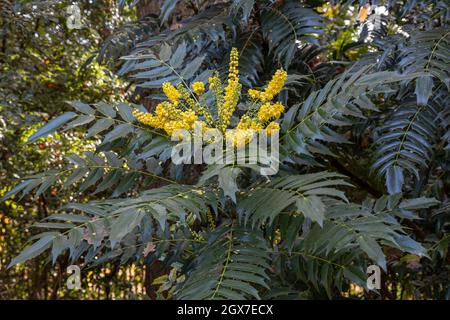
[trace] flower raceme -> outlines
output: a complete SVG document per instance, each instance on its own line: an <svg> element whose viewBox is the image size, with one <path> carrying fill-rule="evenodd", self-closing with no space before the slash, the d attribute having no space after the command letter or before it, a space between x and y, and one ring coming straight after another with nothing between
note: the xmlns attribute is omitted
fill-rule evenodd
<svg viewBox="0 0 450 320"><path fill-rule="evenodd" d="M268 102L263 104L260 108L258 112L258 118L261 122L265 122L272 119L277 119L280 117L284 110L284 106L279 102L276 103L272 105L270 104L272 103Z"/></svg>
<svg viewBox="0 0 450 320"><path fill-rule="evenodd" d="M241 88L242 86L239 82L238 62L238 58L239 58L237 49L233 48L231 51L230 56L229 70L228 83L225 89L225 95L223 99L223 103L218 107L219 129L224 133L230 122L231 117L234 111L239 100Z"/></svg>
<svg viewBox="0 0 450 320"><path fill-rule="evenodd" d="M141 112L136 110L132 112L138 121L151 127L163 130L170 136L178 129L193 130L196 120L205 129L218 129L223 133L229 129L234 129L225 134L234 141L244 138L246 144L251 138L250 131L255 133L265 130L268 135L281 128L276 120L280 118L284 110L284 106L279 102L272 103L272 101L283 88L288 74L282 69L277 70L265 89L261 91L254 89L247 91L251 100L243 105L256 106L256 116L253 107L242 115L234 128L229 128L235 111L240 99L242 86L239 81L239 54L236 48L232 48L230 53L229 72L225 87L216 71L208 80L208 89L214 99L217 116L213 115L211 106L207 105L205 96L207 87L204 82L194 82L189 89L184 83L180 83L175 86L168 82L163 83L162 89L168 100L158 104L155 109L155 114Z"/></svg>
<svg viewBox="0 0 450 320"><path fill-rule="evenodd" d="M178 106L180 100L181 94L171 83L167 82L164 82L162 86L163 91L169 100L174 106Z"/></svg>
<svg viewBox="0 0 450 320"><path fill-rule="evenodd" d="M282 90L284 85L287 78L287 72L282 69L278 69L269 83L266 89L262 92L254 89L250 89L248 93L252 99L259 100L264 103L270 101Z"/></svg>
<svg viewBox="0 0 450 320"><path fill-rule="evenodd" d="M201 95L205 92L205 86L203 82L195 82L192 84L192 88L194 92L195 93L200 96Z"/></svg>

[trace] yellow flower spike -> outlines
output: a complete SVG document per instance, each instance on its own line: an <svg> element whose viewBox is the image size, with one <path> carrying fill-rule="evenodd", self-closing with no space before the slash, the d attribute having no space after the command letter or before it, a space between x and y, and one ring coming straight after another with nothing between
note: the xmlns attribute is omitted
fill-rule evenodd
<svg viewBox="0 0 450 320"><path fill-rule="evenodd" d="M156 115L162 118L167 118L169 117L169 113L166 109L162 103L160 103L156 106L155 111Z"/></svg>
<svg viewBox="0 0 450 320"><path fill-rule="evenodd" d="M181 129L186 129L186 130L190 129L189 125L186 122L182 121L170 121L165 123L163 128L166 132L168 135L172 135L174 132L175 131Z"/></svg>
<svg viewBox="0 0 450 320"><path fill-rule="evenodd" d="M278 69L268 84L266 89L262 92L254 89L249 89L248 94L252 99L261 100L263 103L271 101L283 88L284 85L287 78L287 72L282 69Z"/></svg>
<svg viewBox="0 0 450 320"><path fill-rule="evenodd" d="M195 111L199 116L204 116L205 120L210 124L214 122L211 114L209 110L205 109L200 103L200 102L194 100L189 92L184 88L182 84L178 84L177 88L182 95L183 98L186 102L191 110ZM203 85L203 90L205 89L204 84L200 82L195 82L200 84Z"/></svg>
<svg viewBox="0 0 450 320"><path fill-rule="evenodd" d="M213 76L208 78L208 81L210 90L214 90L215 89L219 86L220 86L220 78L216 75Z"/></svg>
<svg viewBox="0 0 450 320"><path fill-rule="evenodd" d="M256 132L257 132L264 128L263 127L261 123L258 121L254 119L250 119L250 117L246 115L243 115L239 123L236 128L238 129L247 130L252 130Z"/></svg>
<svg viewBox="0 0 450 320"><path fill-rule="evenodd" d="M195 94L196 93L198 95L202 95L205 91L205 86L203 82L195 82L192 84L192 88Z"/></svg>
<svg viewBox="0 0 450 320"><path fill-rule="evenodd" d="M243 87L239 84L238 69L238 60L239 56L236 48L232 48L230 55L230 57L228 83L225 89L225 93L223 105L218 105L218 111L219 125L222 132L224 132L228 126L231 119L233 113L239 100L241 87Z"/></svg>
<svg viewBox="0 0 450 320"><path fill-rule="evenodd" d="M216 102L216 106L218 111L222 106L224 101L222 84L217 72L215 72L214 76L208 78L209 85L209 89L213 92Z"/></svg>
<svg viewBox="0 0 450 320"><path fill-rule="evenodd" d="M275 132L280 130L280 125L276 122L271 122L267 125L266 130L268 136L269 136L273 134Z"/></svg>
<svg viewBox="0 0 450 320"><path fill-rule="evenodd" d="M264 122L268 121L271 117L270 114L270 110L271 104L269 103L264 103L260 108L257 115L259 120Z"/></svg>
<svg viewBox="0 0 450 320"><path fill-rule="evenodd" d="M242 129L244 130L249 129L251 120L250 119L247 115L244 115L240 120L236 128L238 129Z"/></svg>
<svg viewBox="0 0 450 320"><path fill-rule="evenodd" d="M181 96L187 104L189 108L195 110L196 105L196 101L193 99L191 95L186 89L181 82L180 84L178 84L176 88L181 95Z"/></svg>
<svg viewBox="0 0 450 320"><path fill-rule="evenodd" d="M136 109L135 108L132 112L132 115L137 119L144 114L144 113Z"/></svg>
<svg viewBox="0 0 450 320"><path fill-rule="evenodd" d="M154 127L159 127L159 119L148 113L140 115L138 118L137 118L140 123Z"/></svg>
<svg viewBox="0 0 450 320"><path fill-rule="evenodd" d="M280 102L276 102L272 107L272 112L273 118L278 119L284 111L284 107Z"/></svg>
<svg viewBox="0 0 450 320"><path fill-rule="evenodd" d="M230 53L229 74L229 82L232 81L238 81L238 62L239 56L238 52L236 48L232 48L231 52Z"/></svg>
<svg viewBox="0 0 450 320"><path fill-rule="evenodd" d="M252 121L250 125L250 129L255 131L257 132L264 128L263 127L260 123L256 121Z"/></svg>
<svg viewBox="0 0 450 320"><path fill-rule="evenodd" d="M164 82L162 86L163 91L169 100L174 106L178 106L180 100L181 94L170 82Z"/></svg>
<svg viewBox="0 0 450 320"><path fill-rule="evenodd" d="M133 110L132 114L138 121L139 122L147 125L151 125L152 120L153 116L151 114L142 112L137 110Z"/></svg>
<svg viewBox="0 0 450 320"><path fill-rule="evenodd" d="M271 101L274 97L276 95L281 91L284 85L287 78L287 72L282 69L278 69L272 78L264 92L262 94L261 100L264 102Z"/></svg>
<svg viewBox="0 0 450 320"><path fill-rule="evenodd" d="M216 225L215 220L211 212L209 210L207 214L207 219L209 227L211 230L215 230L216 229Z"/></svg>
<svg viewBox="0 0 450 320"><path fill-rule="evenodd" d="M261 98L261 96L262 92L259 91L254 89L250 89L249 88L248 93L252 99L253 99L257 100Z"/></svg>
<svg viewBox="0 0 450 320"><path fill-rule="evenodd" d="M199 125L201 132L204 133L208 130L213 129L213 128L208 127L207 123L203 121L199 120L198 119L195 123L194 121L194 126L195 124Z"/></svg>
<svg viewBox="0 0 450 320"><path fill-rule="evenodd" d="M197 116L194 111L186 111L182 113L181 120L185 123L188 128L185 129L189 129L193 128L194 124L197 119Z"/></svg>
<svg viewBox="0 0 450 320"><path fill-rule="evenodd" d="M274 103L272 106L270 102L265 102L260 108L257 115L259 120L263 122L269 121L271 119L278 119L284 111L284 106L279 102Z"/></svg>
<svg viewBox="0 0 450 320"><path fill-rule="evenodd" d="M277 228L275 232L275 235L273 241L273 245L278 245L281 241L281 232L279 228Z"/></svg>

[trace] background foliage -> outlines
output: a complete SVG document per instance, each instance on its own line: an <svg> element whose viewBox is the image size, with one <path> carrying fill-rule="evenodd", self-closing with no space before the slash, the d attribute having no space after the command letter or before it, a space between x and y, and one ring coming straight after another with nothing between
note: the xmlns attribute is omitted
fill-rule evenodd
<svg viewBox="0 0 450 320"><path fill-rule="evenodd" d="M65 2L2 1L1 30L0 142L2 184L0 266L0 296L10 298L127 298L192 299L223 298L444 299L450 298L448 246L449 242L448 165L450 134L449 92L449 10L444 1L275 1L253 0L215 1L142 1L81 1L84 28L70 31L65 27ZM281 122L282 165L277 176L266 179L247 167L232 166L172 165L169 139L138 124L131 113L133 109L151 110L162 97L159 89L164 81L189 82L206 79L215 69L225 78L231 46L240 49L239 68L244 89L262 87L278 66L286 69L289 75L285 90L278 97L288 107ZM72 262L83 266L83 291L68 291L65 286L65 267ZM366 266L375 263L383 269L382 290L370 291L366 289Z"/></svg>

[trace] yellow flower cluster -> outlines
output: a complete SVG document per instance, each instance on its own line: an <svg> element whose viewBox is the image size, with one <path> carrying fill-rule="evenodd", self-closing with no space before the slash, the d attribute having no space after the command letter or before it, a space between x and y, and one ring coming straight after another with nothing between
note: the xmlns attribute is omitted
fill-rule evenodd
<svg viewBox="0 0 450 320"><path fill-rule="evenodd" d="M233 146L238 146L236 147L240 148L244 146L250 142L255 135L256 131L252 130L238 129L234 129L232 130L227 130L225 134L226 135L226 139L227 141L231 141Z"/></svg>
<svg viewBox="0 0 450 320"><path fill-rule="evenodd" d="M168 82L164 82L162 86L163 91L169 100L174 106L178 106L180 100L181 94L172 84Z"/></svg>
<svg viewBox="0 0 450 320"><path fill-rule="evenodd" d="M194 240L194 241L199 242L204 242L205 240L205 238L199 233L193 230L192 229L191 233Z"/></svg>
<svg viewBox="0 0 450 320"><path fill-rule="evenodd" d="M273 105L269 102L263 104L258 112L258 119L263 122L269 121L269 120L273 119L277 119L280 117L284 110L284 106L279 102L277 102Z"/></svg>
<svg viewBox="0 0 450 320"><path fill-rule="evenodd" d="M232 141L234 146L241 147L249 142L254 137L256 133L261 132L264 128L262 122L251 118L246 115L244 115L241 119L235 130L227 131L226 136L228 138ZM276 131L280 130L280 126L277 122L271 121L265 129L268 136L272 135Z"/></svg>
<svg viewBox="0 0 450 320"><path fill-rule="evenodd" d="M158 104L155 110L156 116L149 113L144 113L137 110L133 110L133 114L139 122L150 126L156 128L163 129L170 136L175 130L180 129L192 130L194 124L197 119L197 116L194 111L189 110L187 111L181 111L176 109L171 103L167 102L162 103Z"/></svg>
<svg viewBox="0 0 450 320"><path fill-rule="evenodd" d="M188 105L189 108L194 111L200 116L204 116L208 124L212 124L213 120L212 116L209 111L204 108L198 101L199 100L194 100L187 90L185 89L181 83L177 86L177 87L183 98ZM196 83L201 83L203 86L203 91L204 89L204 84L201 82L197 82L193 84L193 88ZM198 84L197 87L199 87Z"/></svg>
<svg viewBox="0 0 450 320"><path fill-rule="evenodd" d="M237 49L233 48L230 53L229 73L225 89L216 71L208 80L209 88L215 100L217 112L216 120L207 105L204 94L206 90L205 82L194 82L191 87L192 91L180 83L176 87L168 82L163 83L162 89L168 100L157 105L154 114L137 111L132 112L138 121L155 128L164 130L170 136L177 129L193 130L195 121L200 122L203 132L213 127L225 132L229 126L232 117L240 98L242 86L239 82L238 62L239 56ZM249 142L258 131L265 130L269 136L281 128L279 124L272 120L279 119L284 111L284 106L279 102L272 103L273 98L281 91L288 75L283 69L278 69L263 92L251 88L248 92L253 104L259 105L259 109L254 109L241 117L235 129L226 132L226 137L232 139L234 145ZM204 121L200 121L201 116Z"/></svg>
<svg viewBox="0 0 450 320"><path fill-rule="evenodd" d="M237 129L246 130L253 130L257 132L264 128L263 127L261 123L256 120L250 118L249 116L245 115L241 118L241 119L238 125L237 124Z"/></svg>
<svg viewBox="0 0 450 320"><path fill-rule="evenodd" d="M216 225L215 220L211 212L209 210L207 214L207 219L210 230L214 230L216 229Z"/></svg>
<svg viewBox="0 0 450 320"><path fill-rule="evenodd" d="M266 130L268 136L269 136L275 132L275 131L279 131L280 129L280 125L276 122L271 122L267 125Z"/></svg>
<svg viewBox="0 0 450 320"><path fill-rule="evenodd" d="M231 49L230 57L229 70L228 83L225 89L225 92L223 104L218 106L219 129L224 133L229 124L232 114L233 114L240 97L241 84L239 83L238 68L238 60L239 56L236 48Z"/></svg>
<svg viewBox="0 0 450 320"><path fill-rule="evenodd" d="M215 75L213 76L208 78L209 86L210 90L215 90L221 87L221 82L219 77L217 76L219 75Z"/></svg>
<svg viewBox="0 0 450 320"><path fill-rule="evenodd" d="M221 109L223 104L223 91L222 84L219 77L217 71L213 76L208 78L209 85L209 89L213 92L215 98L217 110Z"/></svg>
<svg viewBox="0 0 450 320"><path fill-rule="evenodd" d="M287 72L282 69L278 69L269 83L266 89L262 92L251 88L248 92L249 96L255 100L259 100L263 103L270 101L281 91L284 85L287 78Z"/></svg>
<svg viewBox="0 0 450 320"><path fill-rule="evenodd" d="M202 95L205 91L205 86L203 82L195 82L192 84L192 88L195 94L196 93L198 95Z"/></svg>
<svg viewBox="0 0 450 320"><path fill-rule="evenodd" d="M188 108L195 110L196 108L196 102L192 97L190 93L184 88L182 83L181 83L177 85L177 89L181 94L182 97L186 103Z"/></svg>
<svg viewBox="0 0 450 320"><path fill-rule="evenodd" d="M278 227L275 231L275 234L273 240L273 244L274 246L278 245L281 241L281 232L279 228Z"/></svg>

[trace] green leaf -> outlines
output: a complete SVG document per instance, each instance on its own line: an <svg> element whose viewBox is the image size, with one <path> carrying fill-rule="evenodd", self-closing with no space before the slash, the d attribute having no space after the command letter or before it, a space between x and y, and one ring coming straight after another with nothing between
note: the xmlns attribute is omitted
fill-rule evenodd
<svg viewBox="0 0 450 320"><path fill-rule="evenodd" d="M132 113L132 108L128 105L124 103L119 103L117 107L118 108L118 112L122 119L127 122L132 123L136 120L135 119Z"/></svg>
<svg viewBox="0 0 450 320"><path fill-rule="evenodd" d="M102 113L106 116L111 118L115 118L116 114L116 111L113 106L107 104L103 102L100 102L93 105Z"/></svg>
<svg viewBox="0 0 450 320"><path fill-rule="evenodd" d="M121 176L121 172L119 170L115 170L110 172L109 172L99 185L98 185L96 190L95 190L94 194L104 191L110 188L119 181Z"/></svg>
<svg viewBox="0 0 450 320"><path fill-rule="evenodd" d="M357 239L360 246L363 251L374 261L382 268L386 271L386 260L383 252L380 246L376 241L371 238L362 236L359 236Z"/></svg>
<svg viewBox="0 0 450 320"><path fill-rule="evenodd" d="M180 81L179 77L172 75L174 76L170 76L162 78L144 82L144 83L138 85L139 87L153 89L160 89L163 83L166 82L176 83Z"/></svg>
<svg viewBox="0 0 450 320"><path fill-rule="evenodd" d="M30 246L26 247L18 256L13 259L12 260L8 266L8 269L17 264L22 263L26 261L35 257L47 249L48 249L51 243L55 237L55 235L46 235L42 237L37 241Z"/></svg>
<svg viewBox="0 0 450 320"><path fill-rule="evenodd" d="M175 8L178 1L179 0L165 0L162 5L161 7L161 11L159 17L161 21L161 25L165 22L166 22L174 8Z"/></svg>
<svg viewBox="0 0 450 320"><path fill-rule="evenodd" d="M428 102L428 100L432 93L433 85L433 78L430 76L422 76L416 79L416 84L415 93L417 97L417 104L422 105L426 105Z"/></svg>
<svg viewBox="0 0 450 320"><path fill-rule="evenodd" d="M194 75L199 69L202 64L205 57L206 56L199 56L201 57L197 57L193 60L183 69L181 73L181 77L185 79L189 79L194 76Z"/></svg>
<svg viewBox="0 0 450 320"><path fill-rule="evenodd" d="M59 128L67 122L77 116L76 113L72 112L67 112L50 121L36 132L28 138L28 142L34 142L43 137L44 137L53 132Z"/></svg>
<svg viewBox="0 0 450 320"><path fill-rule="evenodd" d="M229 196L236 204L236 194L239 190L236 180L241 172L241 169L233 167L224 167L219 171L218 178L219 185L222 189L224 193L225 196Z"/></svg>
<svg viewBox="0 0 450 320"><path fill-rule="evenodd" d="M172 56L169 62L169 64L172 68L176 69L180 67L183 63L187 53L186 50L187 47L185 42L182 43L182 44L178 46L176 50Z"/></svg>
<svg viewBox="0 0 450 320"><path fill-rule="evenodd" d="M93 115L95 114L95 110L88 105L88 104L78 101L68 101L69 104L77 110L81 112L89 115Z"/></svg>
<svg viewBox="0 0 450 320"><path fill-rule="evenodd" d="M133 127L126 123L124 123L118 125L114 127L114 129L109 132L105 136L102 143L104 144L119 138L124 137L130 133L133 132Z"/></svg>
<svg viewBox="0 0 450 320"><path fill-rule="evenodd" d="M160 225L162 231L166 230L165 229L167 218L167 210L164 206L157 204L150 204L150 207L154 210L152 214L155 219L157 220Z"/></svg>
<svg viewBox="0 0 450 320"><path fill-rule="evenodd" d="M325 211L325 207L323 203L318 196L310 196L303 198L297 198L296 203L297 210L298 210L313 221L317 222L321 226L323 226L324 215Z"/></svg>
<svg viewBox="0 0 450 320"><path fill-rule="evenodd" d="M264 271L270 267L267 244L260 231L237 227L226 223L207 235L208 243L204 245L195 259L191 271L187 276L187 280L178 294L178 298L183 299L239 299L254 298L259 299L258 286L267 287L266 281L268 277Z"/></svg>
<svg viewBox="0 0 450 320"><path fill-rule="evenodd" d="M65 213L61 214L56 214L50 215L50 216L45 218L44 220L61 220L66 221L77 222L82 223L87 222L91 219L88 217L79 215L63 214Z"/></svg>
<svg viewBox="0 0 450 320"><path fill-rule="evenodd" d="M107 129L114 124L114 120L110 118L105 118L97 121L87 132L86 137L88 138L93 136Z"/></svg>
<svg viewBox="0 0 450 320"><path fill-rule="evenodd" d="M398 246L401 250L423 257L429 257L427 253L427 250L418 242L405 235L401 235L397 237L396 237L395 241L398 245Z"/></svg>
<svg viewBox="0 0 450 320"><path fill-rule="evenodd" d="M80 115L74 120L68 123L64 129L65 130L73 129L74 128L83 125L87 124L95 120L95 116L91 115Z"/></svg>
<svg viewBox="0 0 450 320"><path fill-rule="evenodd" d="M12 196L18 193L24 189L34 181L32 180L26 180L18 184L5 194L0 198L0 202L2 202L6 200Z"/></svg>
<svg viewBox="0 0 450 320"><path fill-rule="evenodd" d="M168 61L170 58L172 54L170 45L166 44L168 43L163 43L163 46L162 44L161 49L159 54L159 58L163 61Z"/></svg>
<svg viewBox="0 0 450 320"><path fill-rule="evenodd" d="M82 192L89 188L91 186L98 182L103 176L104 170L103 168L97 168L90 172L90 173L79 187L79 192Z"/></svg>
<svg viewBox="0 0 450 320"><path fill-rule="evenodd" d="M242 10L242 17L245 23L247 23L249 17L252 11L254 4L255 0L233 0L232 9L233 10L237 13L241 10Z"/></svg>
<svg viewBox="0 0 450 320"><path fill-rule="evenodd" d="M402 188L404 181L403 173L403 169L399 166L391 166L386 172L386 186L389 194L394 194L402 192Z"/></svg>
<svg viewBox="0 0 450 320"><path fill-rule="evenodd" d="M132 187L135 180L139 177L139 173L133 172L125 175L125 176L121 181L114 191L112 195L112 197L117 197L126 192Z"/></svg>
<svg viewBox="0 0 450 320"><path fill-rule="evenodd" d="M134 210L132 211L128 211L121 214L114 222L111 227L110 238L111 243L111 247L114 248L117 243L121 241L123 237L130 233L135 227L139 225L144 215L143 211Z"/></svg>
<svg viewBox="0 0 450 320"><path fill-rule="evenodd" d="M55 229L69 229L74 227L74 225L73 224L63 223L49 222L45 223L41 222L37 222L32 225L32 227L44 228Z"/></svg>
<svg viewBox="0 0 450 320"><path fill-rule="evenodd" d="M367 283L366 284L367 276L364 272L357 268L353 266L348 266L344 271L344 276L351 281L363 287L366 287Z"/></svg>
<svg viewBox="0 0 450 320"><path fill-rule="evenodd" d="M66 188L72 185L84 177L89 171L89 169L85 168L76 168L78 169L74 169L70 176L67 179L64 183L64 187Z"/></svg>
<svg viewBox="0 0 450 320"><path fill-rule="evenodd" d="M60 209L68 209L77 210L91 214L95 216L104 216L105 212L101 209L91 204L77 203L69 203L65 205Z"/></svg>
<svg viewBox="0 0 450 320"><path fill-rule="evenodd" d="M67 244L70 250L70 258L73 258L76 250L76 248L81 242L83 237L83 233L81 228L76 227L69 230Z"/></svg>
<svg viewBox="0 0 450 320"><path fill-rule="evenodd" d="M67 247L67 239L65 236L61 235L54 237L52 244L52 262L54 265L58 257Z"/></svg>
<svg viewBox="0 0 450 320"><path fill-rule="evenodd" d="M435 206L441 202L439 201L434 198L419 197L421 198L409 199L404 200L400 203L399 207L403 209L413 210L414 209L423 209Z"/></svg>

